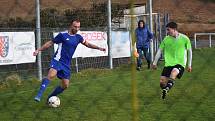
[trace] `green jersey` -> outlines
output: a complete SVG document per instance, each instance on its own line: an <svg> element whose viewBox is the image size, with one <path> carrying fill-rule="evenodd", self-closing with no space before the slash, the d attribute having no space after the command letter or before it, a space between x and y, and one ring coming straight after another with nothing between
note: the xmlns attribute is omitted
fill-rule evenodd
<svg viewBox="0 0 215 121"><path fill-rule="evenodd" d="M190 49L191 47L190 39L185 35L180 33L179 32L179 36L175 38L171 36L166 36L163 41L162 41L160 45L160 49L163 50L164 54L165 64L165 66L173 66L179 64L184 67L186 66L187 58L187 49Z"/></svg>

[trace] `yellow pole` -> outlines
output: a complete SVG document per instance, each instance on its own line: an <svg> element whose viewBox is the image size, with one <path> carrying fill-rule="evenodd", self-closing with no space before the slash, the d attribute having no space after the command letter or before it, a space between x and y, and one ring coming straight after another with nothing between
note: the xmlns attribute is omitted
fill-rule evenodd
<svg viewBox="0 0 215 121"><path fill-rule="evenodd" d="M131 23L130 32L131 36L132 42L131 41L132 45L131 62L131 88L132 94L131 92L132 100L132 119L133 121L137 121L138 119L138 104L137 91L137 87L136 72L136 65L135 61L136 59L133 53L134 53L136 47L134 46L135 42L135 16L133 16L134 14L134 1L132 0L130 0L130 7Z"/></svg>

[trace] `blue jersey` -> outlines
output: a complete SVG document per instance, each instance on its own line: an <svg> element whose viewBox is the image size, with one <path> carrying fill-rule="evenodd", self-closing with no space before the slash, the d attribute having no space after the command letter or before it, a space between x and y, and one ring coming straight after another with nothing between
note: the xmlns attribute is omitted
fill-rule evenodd
<svg viewBox="0 0 215 121"><path fill-rule="evenodd" d="M84 40L82 36L78 34L72 35L71 35L67 32L63 33L59 33L52 41L57 44L58 44L58 48L56 52L55 53L53 58L57 61L58 61L62 64L70 68L71 61L72 57L73 56L76 49L79 43L82 43Z"/></svg>
<svg viewBox="0 0 215 121"><path fill-rule="evenodd" d="M144 26L146 27L142 28L138 27L135 31L136 37L136 47L139 48L143 48L141 47L145 48L149 48L150 43L150 39L154 38L153 37L152 33L151 33L146 25Z"/></svg>

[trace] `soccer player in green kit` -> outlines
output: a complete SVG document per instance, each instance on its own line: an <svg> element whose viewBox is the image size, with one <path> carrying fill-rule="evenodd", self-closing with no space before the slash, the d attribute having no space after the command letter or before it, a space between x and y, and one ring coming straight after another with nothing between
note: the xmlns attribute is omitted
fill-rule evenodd
<svg viewBox="0 0 215 121"><path fill-rule="evenodd" d="M161 74L160 81L160 86L162 90L162 99L165 99L166 95L170 89L171 89L174 84L176 78L180 79L182 77L184 70L185 66L186 68L187 59L188 61L187 71L190 72L192 71L192 66L191 68L192 60L192 49L191 45L190 40L187 36L183 34L178 32L177 28L177 24L175 22L171 22L166 25L167 35L161 43L157 52L154 60L152 66L153 70L157 68L157 63L159 59L162 52L163 52L164 56L165 64L163 70Z"/></svg>

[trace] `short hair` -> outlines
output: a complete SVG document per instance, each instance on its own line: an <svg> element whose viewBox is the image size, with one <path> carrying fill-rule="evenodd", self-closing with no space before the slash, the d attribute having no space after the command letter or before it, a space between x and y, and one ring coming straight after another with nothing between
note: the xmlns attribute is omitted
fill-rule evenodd
<svg viewBox="0 0 215 121"><path fill-rule="evenodd" d="M169 22L166 26L167 27L175 29L177 29L177 23L173 22Z"/></svg>
<svg viewBox="0 0 215 121"><path fill-rule="evenodd" d="M80 19L76 18L75 18L71 20L70 25L72 25L74 21L79 22L80 22Z"/></svg>

